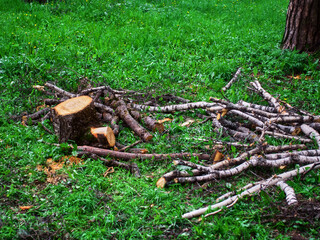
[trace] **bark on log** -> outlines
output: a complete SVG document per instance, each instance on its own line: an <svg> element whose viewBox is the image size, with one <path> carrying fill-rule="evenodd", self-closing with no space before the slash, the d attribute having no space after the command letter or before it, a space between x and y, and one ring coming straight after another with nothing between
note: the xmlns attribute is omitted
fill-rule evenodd
<svg viewBox="0 0 320 240"><path fill-rule="evenodd" d="M112 114L114 113L114 110L111 108L103 104L96 102L94 102L94 106L100 109L104 112L106 112Z"/></svg>
<svg viewBox="0 0 320 240"><path fill-rule="evenodd" d="M254 87L257 92L261 94L264 99L269 102L269 104L273 106L277 111L279 113L283 113L284 111L284 107L280 105L279 101L275 98L269 93L264 89L262 87L258 80L253 82L250 82L250 84Z"/></svg>
<svg viewBox="0 0 320 240"><path fill-rule="evenodd" d="M185 177L196 176L201 174L204 172L202 172L197 169L193 169L190 171L183 171L175 170L171 172L169 172L165 174L160 178L158 180L156 184L157 187L159 188L163 188L169 184L174 178L179 177Z"/></svg>
<svg viewBox="0 0 320 240"><path fill-rule="evenodd" d="M153 136L144 128L131 116L127 108L125 103L122 101L117 101L112 104L116 108L115 111L118 116L137 134L143 141L147 142L151 140L152 140Z"/></svg>
<svg viewBox="0 0 320 240"><path fill-rule="evenodd" d="M194 102L190 103L174 105L171 105L160 107L147 106L147 105L132 104L133 108L137 109L138 110L146 110L149 112L157 112L168 113L178 111L189 110L199 108L208 108L216 105L215 103L201 102Z"/></svg>
<svg viewBox="0 0 320 240"><path fill-rule="evenodd" d="M302 144L296 144L298 145L294 145L274 146L260 146L250 150L241 154L237 157L229 160L224 160L220 162L216 163L211 166L211 169L218 169L223 167L227 167L234 164L240 163L247 159L256 154L270 153L290 150L301 149L305 148L306 146ZM284 155L285 158L288 155Z"/></svg>
<svg viewBox="0 0 320 240"><path fill-rule="evenodd" d="M157 131L161 133L165 130L164 127L165 126L161 123L160 123L148 116L143 116L145 115L138 113L140 112L133 110L135 111L130 111L131 115L137 120L144 123L147 128L148 129L154 132Z"/></svg>
<svg viewBox="0 0 320 240"><path fill-rule="evenodd" d="M109 113L105 112L102 115L102 120L105 122L109 123L111 128L112 128L113 131L115 136L117 136L119 134L120 128L118 124L119 120L119 117L117 115L113 115Z"/></svg>
<svg viewBox="0 0 320 240"><path fill-rule="evenodd" d="M125 160L138 159L153 159L158 160L175 159L197 157L198 159L205 160L210 160L211 156L207 154L187 153L183 153L161 154L144 154L134 153L122 152L114 151L106 149L97 148L89 146L78 146L77 148L78 150L96 154L100 156L107 156L121 159Z"/></svg>
<svg viewBox="0 0 320 240"><path fill-rule="evenodd" d="M238 103L239 105L248 107L256 109L263 111L269 112L272 113L277 113L277 109L273 107L260 105L246 102L242 100L238 101Z"/></svg>
<svg viewBox="0 0 320 240"><path fill-rule="evenodd" d="M72 98L58 105L52 109L53 124L55 133L59 138L59 143L65 142L69 140L74 140L77 142L81 142L81 137L87 132L90 127L96 126L98 123L95 107L94 109L92 98L85 96L78 97Z"/></svg>
<svg viewBox="0 0 320 240"><path fill-rule="evenodd" d="M316 141L319 149L320 149L320 135L316 130L309 126L305 124L303 124L301 125L301 129L310 139L315 138Z"/></svg>
<svg viewBox="0 0 320 240"><path fill-rule="evenodd" d="M213 209L220 208L227 205L231 204L237 200L242 198L247 195L250 195L256 192L258 192L271 186L276 184L280 181L283 181L303 173L307 171L311 168L316 169L320 168L320 164L316 165L317 164L310 164L305 166L304 166L297 169L280 174L279 175L275 177L273 176L266 180L254 184L254 186L237 195L236 195L216 204L196 210L190 212L182 215L182 218L191 218L196 217L203 214L209 209Z"/></svg>
<svg viewBox="0 0 320 240"><path fill-rule="evenodd" d="M77 96L77 95L64 90L50 83L45 83L45 86L56 92L61 94L61 95L69 98L73 98Z"/></svg>
<svg viewBox="0 0 320 240"><path fill-rule="evenodd" d="M127 148L129 147L118 142L116 142L115 147L115 148L119 149L123 149L126 148L126 152L128 152L136 154L144 154L148 153L148 150L144 148ZM119 150L114 149L117 151Z"/></svg>
<svg viewBox="0 0 320 240"><path fill-rule="evenodd" d="M286 196L286 200L289 206L292 205L296 205L298 202L293 188L288 185L288 184L283 181L279 181L276 185L278 186L285 192Z"/></svg>
<svg viewBox="0 0 320 240"><path fill-rule="evenodd" d="M283 153L279 153L267 154L265 156L266 158L275 160L277 159L286 157L296 155L314 156L320 156L320 150L305 150L301 151L296 151Z"/></svg>

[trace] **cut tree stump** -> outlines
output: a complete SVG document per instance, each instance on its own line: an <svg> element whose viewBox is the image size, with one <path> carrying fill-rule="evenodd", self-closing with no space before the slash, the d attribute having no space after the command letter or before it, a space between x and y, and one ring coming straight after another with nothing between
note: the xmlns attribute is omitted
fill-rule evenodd
<svg viewBox="0 0 320 240"><path fill-rule="evenodd" d="M98 128L91 128L91 134L97 139L99 143L106 146L107 147L114 147L116 142L115 140L115 136L113 130L109 127L100 127Z"/></svg>
<svg viewBox="0 0 320 240"><path fill-rule="evenodd" d="M92 98L88 96L81 96L79 97L71 98L59 104L52 109L53 123L55 133L59 138L59 143L63 143L70 139L77 142L81 142L81 138L88 130L91 127L97 126L98 122L97 115L93 102Z"/></svg>

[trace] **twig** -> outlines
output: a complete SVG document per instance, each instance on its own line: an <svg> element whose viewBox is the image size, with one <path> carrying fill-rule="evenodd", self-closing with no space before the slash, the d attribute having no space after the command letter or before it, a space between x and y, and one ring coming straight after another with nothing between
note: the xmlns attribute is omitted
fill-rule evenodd
<svg viewBox="0 0 320 240"><path fill-rule="evenodd" d="M45 86L56 92L57 92L69 98L73 98L77 96L76 94L73 94L62 89L52 84L47 82L46 84L45 82Z"/></svg>
<svg viewBox="0 0 320 240"><path fill-rule="evenodd" d="M161 154L143 154L135 153L121 152L105 149L88 146L78 146L77 148L78 150L92 153L96 154L100 156L107 156L121 159L125 160L138 159L153 159L157 160L176 159L181 159L186 158L197 157L200 159L204 160L208 160L212 157L211 156L207 154L187 153L183 153Z"/></svg>
<svg viewBox="0 0 320 240"><path fill-rule="evenodd" d="M159 107L156 107L144 105L132 104L132 107L138 110L146 110L149 112L157 112L168 113L176 111L190 110L193 109L202 108L202 109L211 107L216 105L215 103L201 102L191 102L193 103L188 103L175 105L171 105Z"/></svg>
<svg viewBox="0 0 320 240"><path fill-rule="evenodd" d="M123 152L127 149L131 148L137 145L138 144L144 142L141 140L139 140L135 142L122 148L117 151L122 152Z"/></svg>
<svg viewBox="0 0 320 240"><path fill-rule="evenodd" d="M212 209L220 208L224 206L228 205L232 203L237 199L240 199L247 195L250 195L254 193L258 192L264 188L264 189L273 185L277 184L277 182L286 180L303 173L307 171L313 164L309 164L309 165L304 166L294 170L283 173L277 176L276 178L272 177L264 181L255 184L254 186L239 194L231 197L223 201L208 207L201 208L182 215L182 218L191 218L196 217L205 213L209 208ZM313 168L316 169L320 168L320 163ZM268 183L267 185L265 184Z"/></svg>
<svg viewBox="0 0 320 240"><path fill-rule="evenodd" d="M238 69L231 80L228 82L226 86L222 88L223 93L224 92L231 87L231 86L237 79L241 73L241 69L243 68L239 67Z"/></svg>

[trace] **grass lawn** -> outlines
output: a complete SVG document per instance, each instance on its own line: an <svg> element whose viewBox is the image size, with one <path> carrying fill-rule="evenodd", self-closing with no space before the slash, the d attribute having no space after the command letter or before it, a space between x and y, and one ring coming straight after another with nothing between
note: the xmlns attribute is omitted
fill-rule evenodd
<svg viewBox="0 0 320 240"><path fill-rule="evenodd" d="M90 79L92 86L107 85L116 89L122 88L148 92L153 96L170 93L195 101L208 101L210 96L222 98L220 90L228 82L239 67L243 68L243 75L225 94L233 102L240 100L258 102L262 100L247 89L248 83L255 78L259 79L265 89L275 96L297 107L319 114L320 98L319 56L281 50L280 45L285 25L286 12L289 1L229 0L75 0L51 1L47 4L27 3L21 0L0 0L0 218L0 239L190 239L290 239L294 236L316 239L320 237L320 223L319 218L311 222L301 217L283 218L279 206L286 206L285 195L277 188L273 188L259 195L245 198L229 209L209 218L187 220L180 217L184 213L213 203L218 196L257 177L249 172L224 181L214 182L205 187L198 184L173 185L163 189L156 188L156 182L165 173L176 168L171 161L136 160L142 174L142 178L136 178L124 170L115 168L115 172L104 177L107 167L101 162L89 159L78 165L66 166L58 171L62 178L56 185L48 182L47 175L40 168L46 165L47 159L57 160L66 155L66 150L46 143L57 143L57 137L49 134L40 126L25 126L10 117L26 112L34 112L47 96L31 87L49 81L69 91L76 92L82 76ZM194 124L188 128L178 127L187 117L178 113L166 115L174 120L165 124L170 133L155 134L153 142L140 145L155 153L184 152L205 152L204 143L193 140L193 136L215 138L210 122L203 124ZM320 170L301 178L297 177L288 183L295 188L299 201L320 201ZM139 139L130 130L123 130L119 136L118 141L129 145ZM34 206L28 210L20 210L20 206ZM272 140L278 145L283 142ZM236 151L228 154L236 156Z"/></svg>

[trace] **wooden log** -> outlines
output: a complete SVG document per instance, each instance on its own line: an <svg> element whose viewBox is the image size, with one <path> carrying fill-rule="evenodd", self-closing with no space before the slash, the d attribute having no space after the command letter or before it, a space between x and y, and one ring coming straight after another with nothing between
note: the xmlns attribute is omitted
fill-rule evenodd
<svg viewBox="0 0 320 240"><path fill-rule="evenodd" d="M115 107L115 111L118 116L138 135L143 141L147 142L152 140L153 136L144 128L132 117L127 108L125 103L124 102L120 100L121 101L114 101L112 105Z"/></svg>
<svg viewBox="0 0 320 240"><path fill-rule="evenodd" d="M110 124L111 129L112 128L114 135L118 136L117 135L119 134L120 128L118 124L119 122L119 117L117 115L113 115L109 113L105 112L102 115L102 120Z"/></svg>
<svg viewBox="0 0 320 240"><path fill-rule="evenodd" d="M133 118L134 118L139 121L144 123L148 129L154 132L157 131L161 133L164 132L165 129L163 124L155 120L148 116L146 116L143 114L141 114L137 111L132 110L130 112Z"/></svg>
<svg viewBox="0 0 320 240"><path fill-rule="evenodd" d="M197 157L200 160L210 160L211 156L207 154L189 153L182 153L160 154L148 154L134 153L122 152L114 151L106 149L99 148L88 146L77 146L77 150L81 151L95 154L101 156L107 156L124 160L139 159L149 159L160 160L175 159L179 159L184 158L189 159L193 157Z"/></svg>
<svg viewBox="0 0 320 240"><path fill-rule="evenodd" d="M61 103L52 109L53 123L55 133L59 138L59 143L65 142L69 140L73 140L77 142L81 141L81 137L87 132L89 128L97 125L98 121L95 109L93 103L92 98L88 96L81 96L79 97L71 98L66 101Z"/></svg>
<svg viewBox="0 0 320 240"><path fill-rule="evenodd" d="M91 128L91 134L96 138L99 143L108 147L112 147L115 146L116 141L115 140L115 136L112 129L109 127L100 127L98 128Z"/></svg>

